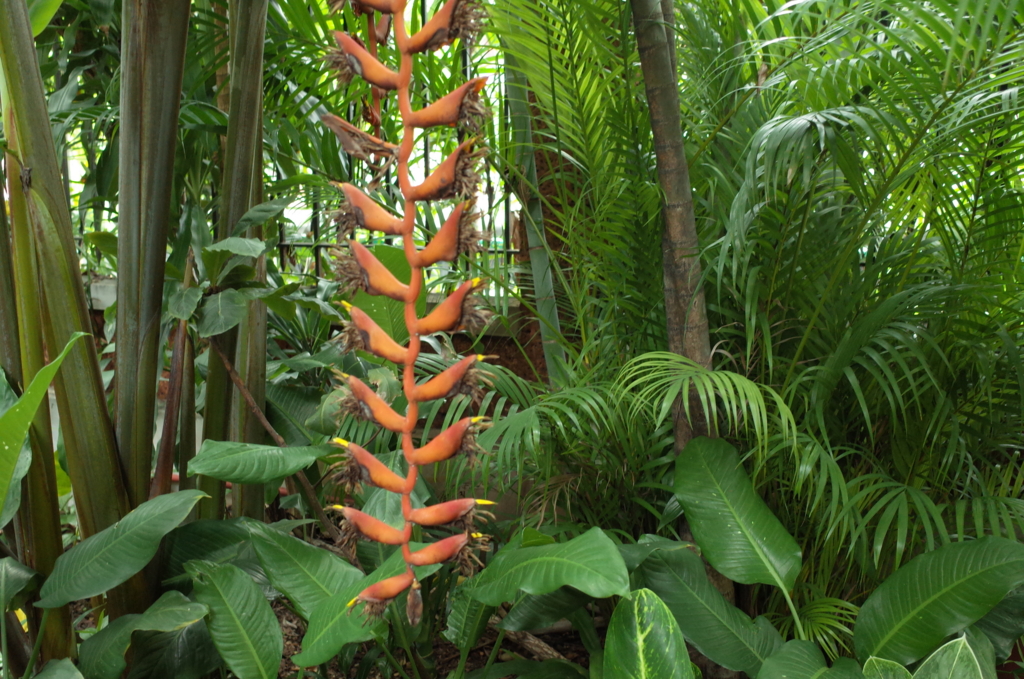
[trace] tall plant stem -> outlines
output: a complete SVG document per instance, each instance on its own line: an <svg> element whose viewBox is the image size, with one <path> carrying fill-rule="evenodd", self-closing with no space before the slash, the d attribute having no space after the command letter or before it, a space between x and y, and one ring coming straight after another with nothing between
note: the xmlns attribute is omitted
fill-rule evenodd
<svg viewBox="0 0 1024 679"><path fill-rule="evenodd" d="M527 238L533 286L548 379L553 383L563 376L565 361L564 349L559 342L561 332L550 259L545 230L543 211L539 194L537 173L531 126L531 117L525 78L518 68L515 56L505 51L505 64L507 99L510 110L510 122L515 166L521 176L519 198L525 208L523 216Z"/></svg>
<svg viewBox="0 0 1024 679"><path fill-rule="evenodd" d="M658 176L662 192L663 230L663 269L669 350L710 368L710 339L703 291L700 285L701 275L700 254L688 167L682 135L682 125L676 75L674 69L674 41L668 40L662 11L665 6L671 7L671 3L657 0L631 0L631 4L654 141ZM702 407L690 408L692 418L688 419L680 406L675 413L676 450L681 450L693 437L708 434L708 423L704 420Z"/></svg>
<svg viewBox="0 0 1024 679"><path fill-rule="evenodd" d="M261 299L249 301L246 316L240 325L238 355L246 388L261 413L265 409L267 341L267 307ZM265 484L239 484L237 488L237 515L262 521L265 517ZM240 440L252 443L261 443L267 438L263 427L251 408L239 408L238 417ZM257 145L251 163L252 185L251 206L262 202L262 160L261 145ZM265 284L267 279L266 254L257 257L255 281ZM246 237L263 240L264 232L263 225L254 225L247 230ZM263 109L261 104L256 111Z"/></svg>
<svg viewBox="0 0 1024 679"><path fill-rule="evenodd" d="M6 270L1 276L10 285L9 298L0 312L14 325L11 334L0 338L6 365L17 389L22 390L45 364L43 332L38 311L41 302L35 247L31 234L27 201L21 179L22 167L14 155L18 149L16 135L11 135L12 152L6 159L8 191L11 201L11 222L5 219L0 237L4 242L0 267ZM63 550L56 488L49 402L45 402L37 409L30 428L29 439L32 458L24 483L19 522L21 555L26 565L45 575L49 575ZM30 627L43 643L43 654L46 659L74 655L70 610L65 606L57 609L57 623L44 630L38 609L29 609ZM17 122L4 75L5 70L0 67L0 96L5 130L16 130Z"/></svg>
<svg viewBox="0 0 1024 679"><path fill-rule="evenodd" d="M116 434L131 507L137 506L149 498L157 380L162 361L160 324L169 214L189 12L190 0L123 0L122 37L117 304L117 355L115 381Z"/></svg>
<svg viewBox="0 0 1024 679"><path fill-rule="evenodd" d="M91 331L68 205L49 125L46 101L25 0L0 0L0 66L3 70L7 94L4 100L9 113L5 132L10 148L18 163L18 176L24 196L33 245L41 305L31 311L40 320L46 347L64 347L74 333ZM95 349L91 342L79 342L71 349L55 381L58 408L82 534L89 536L115 523L127 513L129 507ZM110 607L115 615L133 609L141 599L141 580L136 578L110 592Z"/></svg>
<svg viewBox="0 0 1024 679"><path fill-rule="evenodd" d="M251 205L254 181L253 165L262 152L262 136L260 107L262 95L262 62L268 0L255 0L240 7L233 0L229 10L230 72L228 84L230 91L228 126L217 240L230 237L236 224ZM208 367L206 409L203 434L205 439L225 441L232 439L229 379L223 363L211 360ZM223 512L223 483L201 476L196 485L212 497L199 504L199 516L203 518L218 518ZM213 338L230 362L234 364L238 338L238 328Z"/></svg>

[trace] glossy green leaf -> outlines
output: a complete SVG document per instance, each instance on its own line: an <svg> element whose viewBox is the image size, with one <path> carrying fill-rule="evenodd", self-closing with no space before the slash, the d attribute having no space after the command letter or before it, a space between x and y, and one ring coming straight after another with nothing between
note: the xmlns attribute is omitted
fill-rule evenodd
<svg viewBox="0 0 1024 679"><path fill-rule="evenodd" d="M244 317L248 308L248 301L246 297L234 289L229 289L207 297L200 308L197 327L200 337L208 337L220 334L236 326Z"/></svg>
<svg viewBox="0 0 1024 679"><path fill-rule="evenodd" d="M882 658L872 657L865 662L863 669L864 679L911 679L911 672L895 661Z"/></svg>
<svg viewBox="0 0 1024 679"><path fill-rule="evenodd" d="M62 4L63 0L29 0L28 4L29 14L33 35L38 36L47 26Z"/></svg>
<svg viewBox="0 0 1024 679"><path fill-rule="evenodd" d="M515 599L520 590L529 594L544 594L570 584L577 589L595 598L602 598L616 595L623 596L629 592L629 577L616 545L597 527L565 543L501 550L479 575L471 596L483 603L495 606Z"/></svg>
<svg viewBox="0 0 1024 679"><path fill-rule="evenodd" d="M586 670L578 665L564 660L553 659L541 662L529 660L514 660L507 662L497 663L488 668L481 668L467 674L467 679L505 679L512 676L522 679L586 679L590 676Z"/></svg>
<svg viewBox="0 0 1024 679"><path fill-rule="evenodd" d="M997 679L995 651L992 643L984 633L978 630L976 626L972 626L967 629L964 636L977 660L984 679Z"/></svg>
<svg viewBox="0 0 1024 679"><path fill-rule="evenodd" d="M978 659L965 638L959 638L945 644L920 664L913 676L914 679L984 679L984 674Z"/></svg>
<svg viewBox="0 0 1024 679"><path fill-rule="evenodd" d="M310 465L318 458L337 451L328 446L283 448L256 444L206 440L197 454L188 464L189 475L200 474L228 482L249 484L266 483L288 476Z"/></svg>
<svg viewBox="0 0 1024 679"><path fill-rule="evenodd" d="M27 474L31 465L32 451L27 436L15 464L5 499L0 497L0 525L6 525L13 519L21 504L22 494L22 486L21 481ZM0 371L0 417L18 402L18 397L8 383L4 375Z"/></svg>
<svg viewBox="0 0 1024 679"><path fill-rule="evenodd" d="M451 606L447 619L447 627L443 633L443 637L453 644L461 651L468 651L472 649L487 627L490 618L495 608L479 602L472 598L469 593L475 583L473 579L468 579L462 584L455 588L451 595Z"/></svg>
<svg viewBox="0 0 1024 679"><path fill-rule="evenodd" d="M188 600L181 592L169 591L164 594L142 615L129 614L119 617L82 643L80 650L79 667L86 679L118 679L126 667L124 656L132 640L132 633L139 630L170 632L184 628L201 620L208 612L207 606Z"/></svg>
<svg viewBox="0 0 1024 679"><path fill-rule="evenodd" d="M98 595L122 583L146 566L156 553L162 538L186 518L192 508L206 494L195 490L186 490L157 497L142 504L114 525L86 539L58 558L54 570L41 589L41 600L35 605L45 608L57 607L72 601Z"/></svg>
<svg viewBox="0 0 1024 679"><path fill-rule="evenodd" d="M11 557L0 558L0 613L7 610L11 603L19 593L29 585L37 576L36 572Z"/></svg>
<svg viewBox="0 0 1024 679"><path fill-rule="evenodd" d="M186 320L190 319L203 296L201 288L191 287L189 288L180 288L173 293L168 301L168 313L173 317L182 320Z"/></svg>
<svg viewBox="0 0 1024 679"><path fill-rule="evenodd" d="M32 421L46 394L49 386L64 359L77 340L86 335L77 332L69 341L62 351L55 359L38 371L18 401L0 416L0 502L6 498Z"/></svg>
<svg viewBox="0 0 1024 679"><path fill-rule="evenodd" d="M629 599L622 599L616 607L609 623L605 645L604 679L693 679L693 674L685 641L677 623L668 608L653 591L641 589L632 593Z"/></svg>
<svg viewBox="0 0 1024 679"><path fill-rule="evenodd" d="M214 243L205 247L204 250L208 252L226 252L245 257L258 257L266 249L263 241L253 238L229 237Z"/></svg>
<svg viewBox="0 0 1024 679"><path fill-rule="evenodd" d="M208 627L213 641L225 663L239 679L272 679L277 677L283 650L283 640L280 626L274 612L258 587L246 573L231 564L219 565L197 560L186 565L194 580L196 600L209 606Z"/></svg>
<svg viewBox="0 0 1024 679"><path fill-rule="evenodd" d="M690 442L682 452L676 466L675 492L684 510L695 540L707 560L715 569L732 580L746 584L769 584L791 591L802 566L800 547L755 491L743 467L736 449L724 440L699 437Z"/></svg>
<svg viewBox="0 0 1024 679"><path fill-rule="evenodd" d="M35 679L83 679L82 675L69 659L64 658L59 660L52 660L47 663L40 673L35 676Z"/></svg>
<svg viewBox="0 0 1024 679"><path fill-rule="evenodd" d="M367 587L382 580L403 572L405 565L400 552L395 552L381 567L357 581L345 587L316 607L310 617L308 629L302 641L302 652L292 657L292 661L300 667L310 667L327 662L337 654L345 644L369 641L387 623L381 622L376 625L367 624L360 607L348 608L348 603ZM414 569L417 578L422 579L439 570L440 564ZM394 605L400 605L404 599L404 594ZM410 547L414 550L420 546L413 542Z"/></svg>
<svg viewBox="0 0 1024 679"><path fill-rule="evenodd" d="M1019 588L1009 594L987 614L975 623L975 627L984 633L992 643L996 657L1000 661L1004 661L1009 657L1016 642L1024 633L1024 588Z"/></svg>
<svg viewBox="0 0 1024 679"><path fill-rule="evenodd" d="M540 629L549 626L566 617L594 598L571 587L565 586L548 593L539 595L528 595L515 604L499 625L503 629L516 631Z"/></svg>
<svg viewBox="0 0 1024 679"><path fill-rule="evenodd" d="M307 620L317 605L343 588L361 579L363 573L328 550L312 545L259 522L248 522L252 543L263 569L273 586L287 596L301 616Z"/></svg>
<svg viewBox="0 0 1024 679"><path fill-rule="evenodd" d="M203 619L194 624L171 632L137 632L133 638L133 660L128 679L200 679L221 666L222 662Z"/></svg>
<svg viewBox="0 0 1024 679"><path fill-rule="evenodd" d="M171 531L165 539L165 552L164 569L161 575L162 579L177 581L188 577L184 566L188 561L200 560L218 563L225 563L237 557L240 551L249 540L249 533L240 519L220 520L207 519L187 523Z"/></svg>
<svg viewBox="0 0 1024 679"><path fill-rule="evenodd" d="M752 677L756 676L763 662L782 646L783 639L767 619L760 617L753 621L744 613L729 603L707 578L703 561L691 549L680 547L673 550L662 550L652 553L640 566L639 571L648 587L662 598L675 617L687 641L712 660L730 669L741 671Z"/></svg>
<svg viewBox="0 0 1024 679"><path fill-rule="evenodd" d="M877 656L909 664L921 658L939 645L948 636L964 629L987 614L1013 589L1024 582L1024 545L1006 539L989 536L973 541L952 543L915 558L894 573L871 594L861 609L853 632L857 655L862 658Z"/></svg>
<svg viewBox="0 0 1024 679"><path fill-rule="evenodd" d="M791 640L770 657L766 659L757 675L757 679L821 679L828 672L828 667L820 650L814 642L798 640Z"/></svg>
<svg viewBox="0 0 1024 679"><path fill-rule="evenodd" d="M284 197L275 199L261 203L251 208L243 214L232 230L232 236L237 236L243 233L251 226L262 224L279 215L288 207L293 200L291 196Z"/></svg>

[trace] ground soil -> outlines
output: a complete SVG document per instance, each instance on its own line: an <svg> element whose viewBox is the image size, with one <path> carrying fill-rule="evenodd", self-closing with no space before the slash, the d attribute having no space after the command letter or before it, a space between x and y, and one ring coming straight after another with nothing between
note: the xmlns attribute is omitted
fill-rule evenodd
<svg viewBox="0 0 1024 679"><path fill-rule="evenodd" d="M299 677L299 668L290 661L290 657L300 652L302 636L305 632L305 622L280 602L272 604L280 621L284 638L284 651L278 677L282 679L293 679ZM588 655L576 632L555 632L548 634L542 634L537 636L570 661L585 667L589 665ZM433 646L438 677L444 677L457 668L460 655L457 647L442 639L438 639ZM487 663L497 637L495 630L488 629L470 654L466 668L467 672L484 667ZM528 650L520 647L506 638L501 644L496 662L512 660L519 658L534 659ZM335 659L328 668L328 679L349 679L356 676L358 662L347 672L343 671ZM401 676L396 673L384 676L373 670L365 679L390 679ZM367 645L357 655L357 660L371 645ZM397 650L396 657L401 657L401 651Z"/></svg>

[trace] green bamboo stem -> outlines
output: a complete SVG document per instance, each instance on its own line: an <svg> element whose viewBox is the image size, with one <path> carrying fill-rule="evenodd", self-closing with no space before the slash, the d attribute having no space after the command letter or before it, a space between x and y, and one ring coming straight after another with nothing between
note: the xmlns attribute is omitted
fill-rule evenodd
<svg viewBox="0 0 1024 679"><path fill-rule="evenodd" d="M8 192L11 201L10 240L6 241L9 264L7 271L11 284L11 308L14 313L14 332L0 342L8 346L8 352L18 351L17 365L12 362L12 373L19 381L17 388L22 389L46 363L41 320L38 310L41 306L35 247L31 234L28 206L20 177L23 169L14 154L18 151L17 140L11 139L12 153L5 158L9 181ZM20 523L21 550L26 565L45 575L49 575L63 550L56 487L49 401L38 407L30 428L29 439L32 455L29 471L24 481ZM74 648L69 607L65 606L56 610L57 618L49 627L43 628L39 610L29 610L31 628L39 635L42 629L42 653L45 660L73 655ZM4 78L0 73L0 97L5 102L2 115L6 129L15 129L17 125Z"/></svg>
<svg viewBox="0 0 1024 679"><path fill-rule="evenodd" d="M251 205L254 180L253 164L257 154L262 152L262 136L260 108L262 96L262 62L268 0L256 0L246 4L242 12L235 0L230 7L229 33L231 41L230 62L230 98L228 126L217 240L231 236L233 228ZM203 435L205 439L225 441L231 439L231 396L229 379L222 362L208 361L207 396ZM223 513L223 484L200 476L196 486L212 497L199 503L199 516L206 519ZM229 362L235 363L238 337L238 327L212 339L222 348Z"/></svg>
<svg viewBox="0 0 1024 679"><path fill-rule="evenodd" d="M46 347L64 347L75 332L90 332L91 328L67 200L48 121L47 106L25 0L0 0L0 62L6 81L11 119L4 131L21 168L17 175L23 189L34 251L41 305L31 311L41 322ZM82 532L87 537L113 524L128 512L128 503L95 349L91 342L79 342L72 348L54 382L69 467ZM138 577L110 592L110 609L116 614L137 608L144 597Z"/></svg>
<svg viewBox="0 0 1024 679"><path fill-rule="evenodd" d="M11 250L12 237L4 192L0 190L0 370L4 371L10 381L22 383L20 364L20 348L18 339L16 299L14 289L13 266L13 256ZM0 174L0 186L5 183L5 175Z"/></svg>
<svg viewBox="0 0 1024 679"><path fill-rule="evenodd" d="M178 114L188 26L190 0L125 0L123 4L122 34L117 306L117 353L115 389L116 434L131 507L137 506L149 498L158 371L161 366L160 323L168 226L178 122Z"/></svg>
<svg viewBox="0 0 1024 679"><path fill-rule="evenodd" d="M256 299L249 302L246 318L241 325L239 348L240 368L245 377L244 385L262 414L266 409L267 308L262 300ZM265 484L239 484L238 489L238 515L262 521L265 516ZM239 431L241 440L252 443L263 443L267 437L264 428L252 409L239 407ZM251 167L252 177L252 191L249 206L262 202L262 144L258 144L254 150ZM267 276L265 254L256 260L256 281L266 284ZM246 237L262 240L264 233L263 225L254 225L247 230ZM262 109L262 105L256 108L258 114Z"/></svg>

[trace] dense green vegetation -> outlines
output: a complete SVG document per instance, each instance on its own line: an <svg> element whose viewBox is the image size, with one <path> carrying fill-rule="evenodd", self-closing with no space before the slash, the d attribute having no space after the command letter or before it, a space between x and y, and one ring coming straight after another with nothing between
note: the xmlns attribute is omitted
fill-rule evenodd
<svg viewBox="0 0 1024 679"><path fill-rule="evenodd" d="M298 676L333 676L330 662L368 677L672 677L992 677L1024 635L1024 440L1024 352L1023 5L1019 0L819 0L786 4L748 0L450 0L253 0L0 0L1 203L0 208L0 583L3 674L58 677L275 677L283 641L272 600L304 621ZM529 654L499 664L502 641L567 620L590 656L586 666ZM440 125L413 125L411 115L479 76L489 81ZM467 501L459 523L447 528L410 518L412 510ZM410 562L410 553L466 535L440 562ZM438 665L433 644L441 637L459 651L455 669ZM431 49L411 49L407 41L426 25ZM474 667L470 652L486 642L487 667ZM116 286L116 302L98 305L103 285ZM478 163L444 174L460 153ZM464 498L496 500L492 516ZM427 445L452 433L447 455ZM437 178L456 188L415 192ZM89 610L86 632L72 624Z"/></svg>

